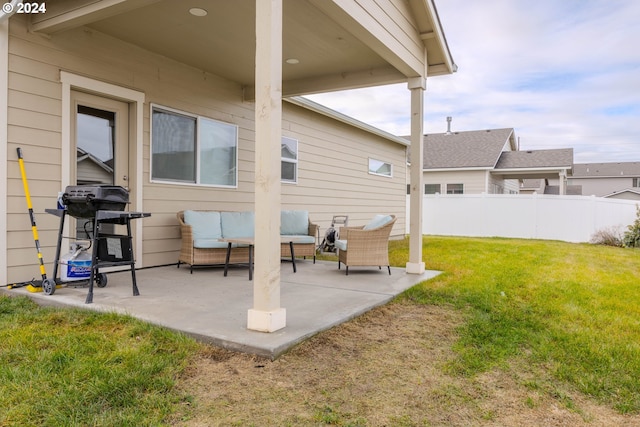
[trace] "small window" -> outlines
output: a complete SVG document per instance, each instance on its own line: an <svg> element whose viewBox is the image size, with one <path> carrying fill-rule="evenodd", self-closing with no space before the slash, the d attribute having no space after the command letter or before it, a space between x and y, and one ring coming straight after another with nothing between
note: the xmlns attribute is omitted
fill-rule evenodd
<svg viewBox="0 0 640 427"><path fill-rule="evenodd" d="M441 185L439 184L425 184L425 189L424 194L440 194L441 192Z"/></svg>
<svg viewBox="0 0 640 427"><path fill-rule="evenodd" d="M463 188L463 184L447 184L447 194L462 194L464 193Z"/></svg>
<svg viewBox="0 0 640 427"><path fill-rule="evenodd" d="M159 181L215 186L235 187L237 183L237 126L201 117L154 106L152 110L151 149L151 172L152 180Z"/></svg>
<svg viewBox="0 0 640 427"><path fill-rule="evenodd" d="M633 178L632 185L633 188L637 188L640 187L640 178Z"/></svg>
<svg viewBox="0 0 640 427"><path fill-rule="evenodd" d="M392 164L378 160L373 159L369 158L369 173L372 174L389 177L392 177Z"/></svg>
<svg viewBox="0 0 640 427"><path fill-rule="evenodd" d="M281 182L297 183L298 155L298 140L286 137L282 137L281 148Z"/></svg>

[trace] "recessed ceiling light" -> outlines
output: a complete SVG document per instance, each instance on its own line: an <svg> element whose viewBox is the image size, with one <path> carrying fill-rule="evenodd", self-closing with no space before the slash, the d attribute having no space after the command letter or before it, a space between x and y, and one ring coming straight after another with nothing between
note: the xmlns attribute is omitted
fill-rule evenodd
<svg viewBox="0 0 640 427"><path fill-rule="evenodd" d="M294 58L290 58L285 61L285 62L289 64L296 65L294 64L299 64L300 61L298 59Z"/></svg>
<svg viewBox="0 0 640 427"><path fill-rule="evenodd" d="M203 17L207 15L209 13L204 9L195 7L190 9L189 8L189 13L195 16L199 17Z"/></svg>

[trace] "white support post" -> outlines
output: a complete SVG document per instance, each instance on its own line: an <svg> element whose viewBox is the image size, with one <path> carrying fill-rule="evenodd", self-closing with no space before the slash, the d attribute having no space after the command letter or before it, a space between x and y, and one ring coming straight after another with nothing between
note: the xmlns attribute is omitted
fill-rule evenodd
<svg viewBox="0 0 640 427"><path fill-rule="evenodd" d="M282 0L256 0L255 123L255 257L253 308L248 310L248 329L264 332L273 332L286 327L286 311L280 305L280 229L281 191L280 177L282 109L282 21L283 11Z"/></svg>
<svg viewBox="0 0 640 427"><path fill-rule="evenodd" d="M566 195L567 187L567 175L565 170L561 170L559 174L559 195Z"/></svg>
<svg viewBox="0 0 640 427"><path fill-rule="evenodd" d="M409 261L406 265L406 272L412 274L421 274L425 272L425 264L422 259L422 239L423 195L423 159L424 147L423 140L424 94L426 87L426 80L423 76L408 79L408 87L411 91L411 150L410 191L410 246Z"/></svg>

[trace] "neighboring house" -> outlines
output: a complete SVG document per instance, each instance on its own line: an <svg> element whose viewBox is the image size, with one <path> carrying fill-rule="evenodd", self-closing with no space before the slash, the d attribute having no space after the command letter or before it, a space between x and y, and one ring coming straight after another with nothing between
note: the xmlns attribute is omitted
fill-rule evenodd
<svg viewBox="0 0 640 427"><path fill-rule="evenodd" d="M622 190L611 193L602 197L616 199L637 200L640 201L640 189L629 189L625 190Z"/></svg>
<svg viewBox="0 0 640 427"><path fill-rule="evenodd" d="M605 163L578 163L574 165L574 173L570 180L570 184L582 186L582 195L594 195L600 197L607 197L636 200L640 200L640 162L609 162Z"/></svg>
<svg viewBox="0 0 640 427"><path fill-rule="evenodd" d="M557 183L558 179L553 180L549 179L526 179L522 181L519 194L537 194L560 195L560 187ZM566 195L582 195L582 189L580 185L566 185Z"/></svg>
<svg viewBox="0 0 640 427"><path fill-rule="evenodd" d="M113 184L113 159L109 159L104 161L89 153L77 147L77 182L82 185L101 184Z"/></svg>
<svg viewBox="0 0 640 427"><path fill-rule="evenodd" d="M424 139L424 194L518 194L521 189L521 182L526 179L553 178L565 177L571 173L573 161L573 149L518 151L514 128L486 130L451 132L436 134L425 134Z"/></svg>
<svg viewBox="0 0 640 427"><path fill-rule="evenodd" d="M146 267L176 262L181 240L175 212L184 209L256 210L254 309L250 311L249 328L271 332L284 326L284 310L279 305L279 258L270 255L279 252L280 209L308 209L312 220L327 226L333 214L349 214L351 224L362 223L381 211L398 216L394 235L405 233L406 142L296 96L320 92L404 82L411 92L412 144L421 145L425 78L453 73L455 68L432 0L380 0L373 2L322 0L201 0L196 8L193 3L171 0L59 0L46 3L46 14L0 14L0 80L7 89L0 98L0 132L7 143L0 157L0 235L0 274L2 283L32 279L37 265L15 148L22 148L45 259L51 265L58 236L58 219L43 210L55 207L58 192L83 181L84 164L92 159L109 159L113 183L130 189L130 210L149 212L151 217L133 223L135 264ZM424 272L420 245L412 245L407 272ZM414 224L420 224L418 207L409 213ZM410 239L422 241L420 230L415 228Z"/></svg>

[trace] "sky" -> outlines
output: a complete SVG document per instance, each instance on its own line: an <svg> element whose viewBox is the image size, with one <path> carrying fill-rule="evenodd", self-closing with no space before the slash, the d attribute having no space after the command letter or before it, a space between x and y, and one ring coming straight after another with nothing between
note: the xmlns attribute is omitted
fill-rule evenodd
<svg viewBox="0 0 640 427"><path fill-rule="evenodd" d="M452 75L428 77L425 98L425 133L444 133L447 129L446 116L452 116L451 131L514 128L521 150L574 148L574 163L619 162L640 161L640 0L435 0L443 29L458 71ZM410 132L410 92L404 83L379 87L307 96L312 100L393 134L407 136Z"/></svg>

